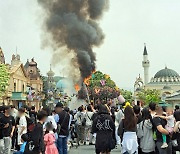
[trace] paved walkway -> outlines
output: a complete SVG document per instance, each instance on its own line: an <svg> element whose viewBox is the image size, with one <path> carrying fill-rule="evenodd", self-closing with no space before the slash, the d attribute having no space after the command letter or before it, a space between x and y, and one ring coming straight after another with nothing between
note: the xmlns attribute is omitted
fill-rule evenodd
<svg viewBox="0 0 180 154"><path fill-rule="evenodd" d="M70 154L95 154L95 147L93 146L82 146L78 147L76 150L76 148L72 148L69 153ZM111 153L112 154L121 154L119 146L118 149L113 150Z"/></svg>

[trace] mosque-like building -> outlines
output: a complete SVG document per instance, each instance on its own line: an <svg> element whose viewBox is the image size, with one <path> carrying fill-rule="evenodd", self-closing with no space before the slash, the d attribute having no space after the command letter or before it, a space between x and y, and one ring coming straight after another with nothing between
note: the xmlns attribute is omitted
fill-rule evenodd
<svg viewBox="0 0 180 154"><path fill-rule="evenodd" d="M160 90L161 96L162 96L162 100L167 102L172 103L173 106L177 104L180 104L180 76L175 70L171 69L166 66L166 67L160 70L150 79L149 78L149 72L150 62L148 58L148 54L147 49L145 44L144 48L142 65L144 69L144 79L141 78L139 74L139 76L136 80L134 86L134 94L136 95L138 92L139 91L143 89L149 89L154 90L152 89Z"/></svg>

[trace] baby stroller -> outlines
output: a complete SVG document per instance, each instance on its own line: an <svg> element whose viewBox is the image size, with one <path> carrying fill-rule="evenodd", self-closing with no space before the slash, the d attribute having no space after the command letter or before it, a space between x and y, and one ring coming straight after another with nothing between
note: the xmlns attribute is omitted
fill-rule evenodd
<svg viewBox="0 0 180 154"><path fill-rule="evenodd" d="M71 147L75 147L78 148L77 138L76 127L76 121L74 120L72 120L70 130L70 139Z"/></svg>

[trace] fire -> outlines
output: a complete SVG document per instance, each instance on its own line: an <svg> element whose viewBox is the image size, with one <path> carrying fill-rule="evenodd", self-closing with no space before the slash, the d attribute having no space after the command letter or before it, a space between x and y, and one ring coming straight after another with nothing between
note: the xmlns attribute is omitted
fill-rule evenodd
<svg viewBox="0 0 180 154"><path fill-rule="evenodd" d="M80 90L80 86L77 84L75 84L74 87L77 92Z"/></svg>
<svg viewBox="0 0 180 154"><path fill-rule="evenodd" d="M84 79L84 83L88 86L90 85L90 79L92 78L92 74L93 74L97 71L94 70L89 77L88 77Z"/></svg>

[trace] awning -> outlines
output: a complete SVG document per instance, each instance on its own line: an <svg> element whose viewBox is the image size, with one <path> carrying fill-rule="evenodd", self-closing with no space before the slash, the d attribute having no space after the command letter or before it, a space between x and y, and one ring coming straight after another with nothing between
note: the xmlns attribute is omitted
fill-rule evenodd
<svg viewBox="0 0 180 154"><path fill-rule="evenodd" d="M26 100L26 97L22 95L24 94L21 92L12 92L12 95L11 100Z"/></svg>

